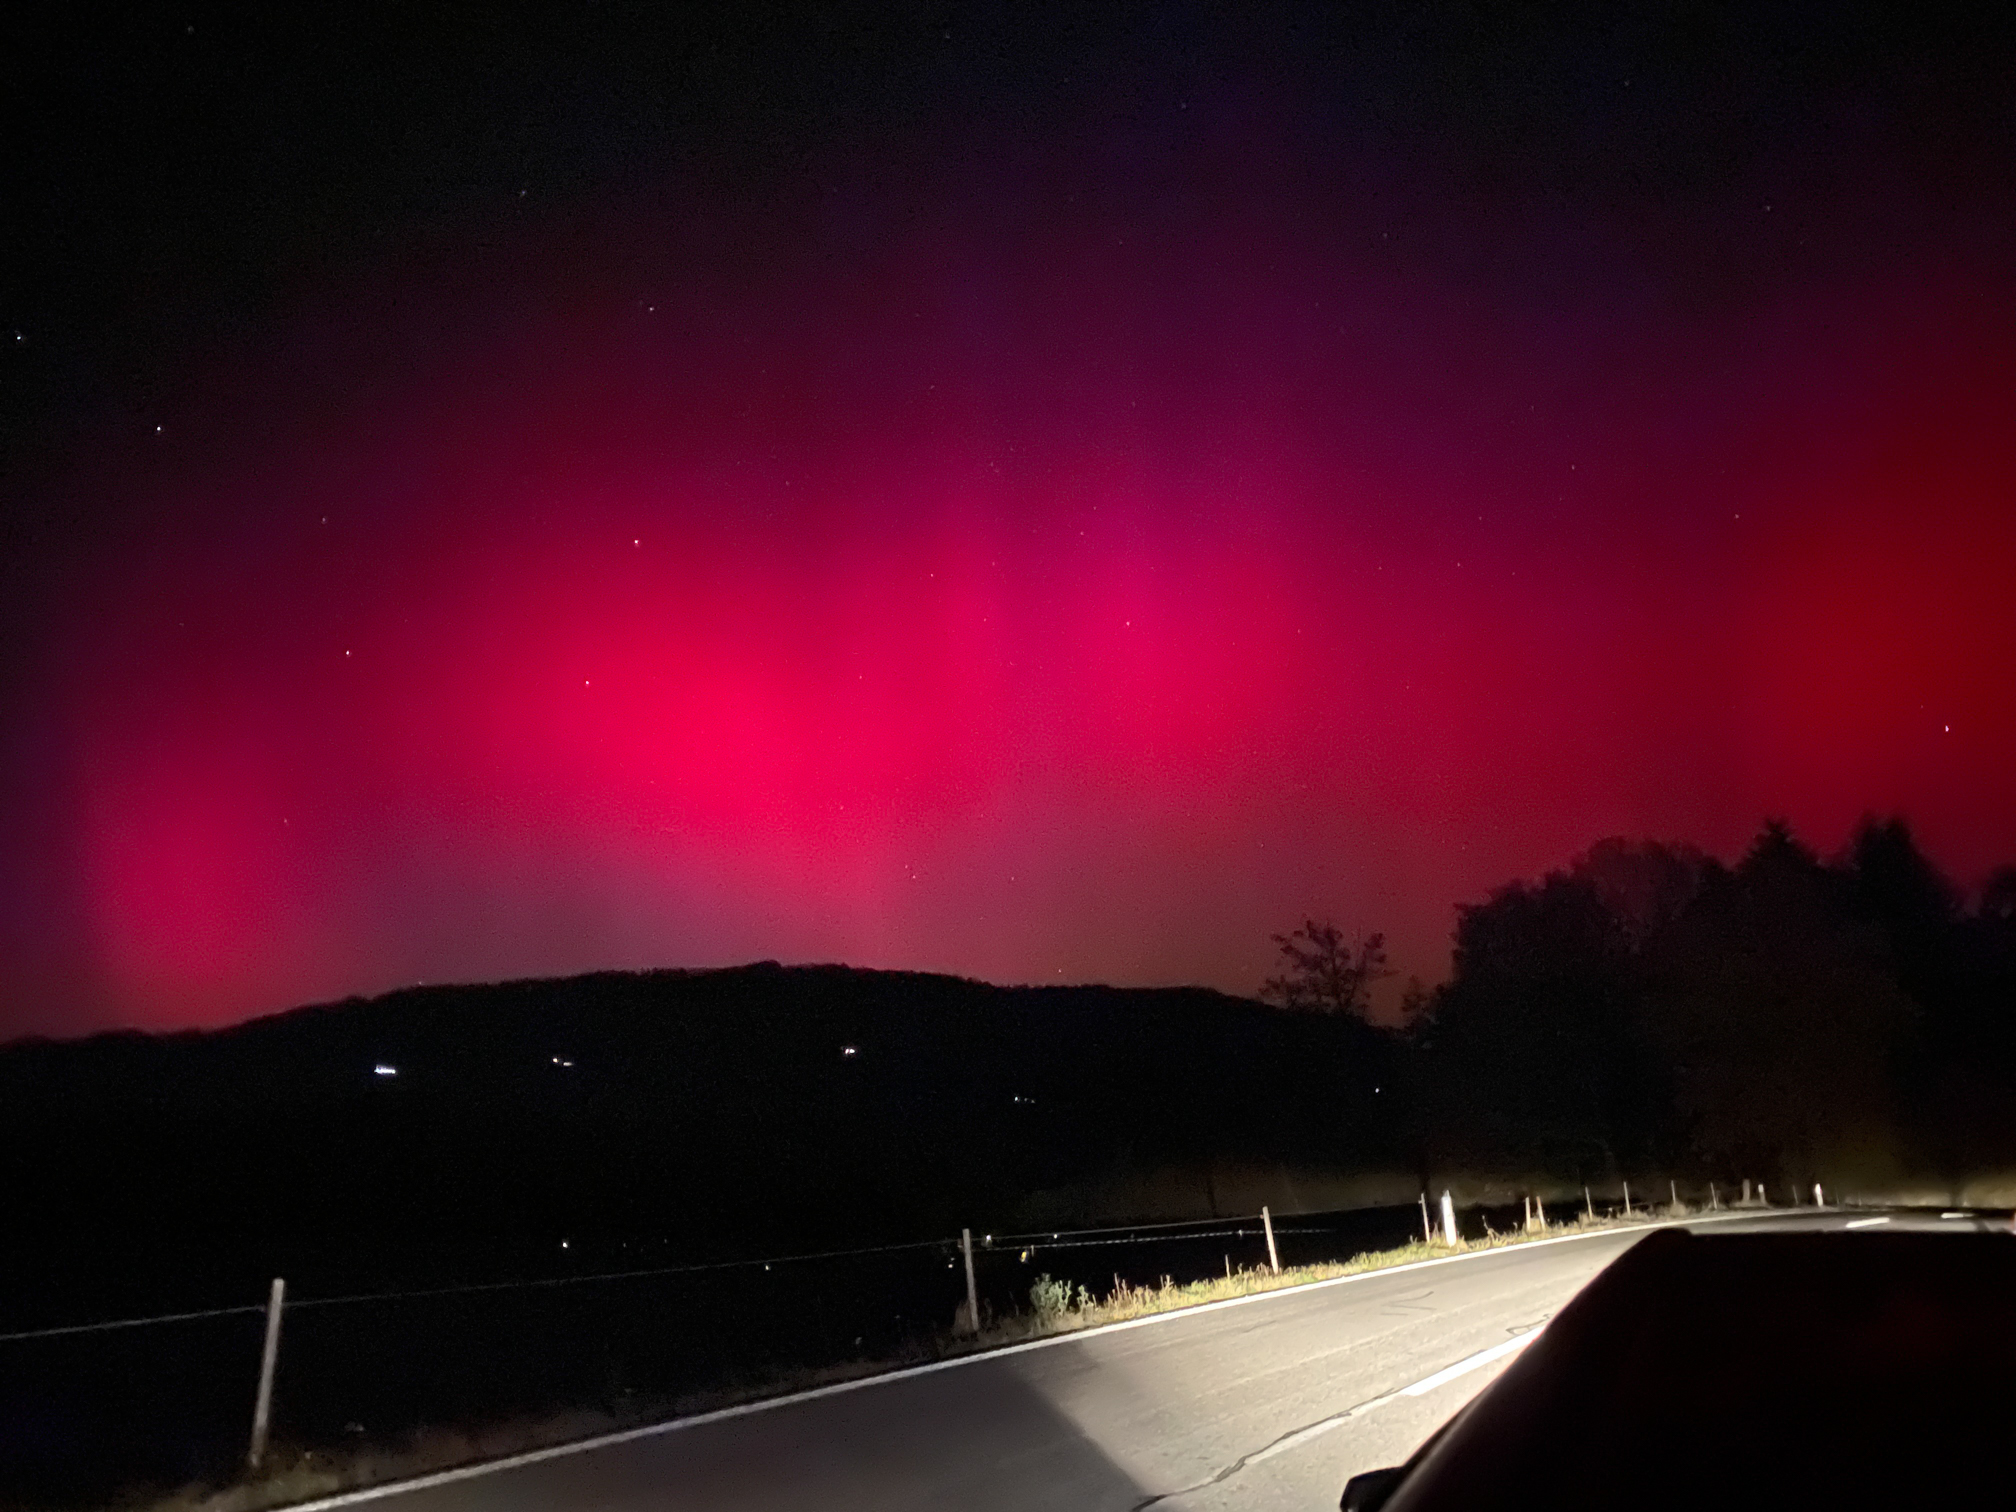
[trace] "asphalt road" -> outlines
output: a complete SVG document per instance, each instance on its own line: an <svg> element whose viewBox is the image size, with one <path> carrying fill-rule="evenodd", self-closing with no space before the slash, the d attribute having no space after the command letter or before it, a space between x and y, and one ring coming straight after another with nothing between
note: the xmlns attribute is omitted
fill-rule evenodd
<svg viewBox="0 0 2016 1512"><path fill-rule="evenodd" d="M1400 1461L1509 1362L1524 1339L1640 1235L1623 1232L1499 1250L1181 1313L966 1360L460 1478L322 1504L360 1504L396 1512L653 1512L704 1508L743 1512L905 1512L909 1509L1032 1509L1286 1512L1333 1508L1350 1474ZM1747 1217L1701 1225L1705 1233L1745 1228L1974 1227L1966 1218L1850 1211Z"/></svg>

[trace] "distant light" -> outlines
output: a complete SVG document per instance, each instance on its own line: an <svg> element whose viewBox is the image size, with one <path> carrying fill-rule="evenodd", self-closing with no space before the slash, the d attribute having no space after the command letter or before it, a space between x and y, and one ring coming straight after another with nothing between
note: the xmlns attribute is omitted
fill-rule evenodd
<svg viewBox="0 0 2016 1512"><path fill-rule="evenodd" d="M563 1239L560 1246L564 1249L570 1248L570 1241Z"/></svg>
<svg viewBox="0 0 2016 1512"><path fill-rule="evenodd" d="M387 1064L379 1063L374 1066L374 1074L381 1077L392 1077L397 1075L397 1067Z"/></svg>
<svg viewBox="0 0 2016 1512"><path fill-rule="evenodd" d="M851 1058L857 1055L857 1047L851 1045L847 1045L842 1048L843 1057Z"/></svg>

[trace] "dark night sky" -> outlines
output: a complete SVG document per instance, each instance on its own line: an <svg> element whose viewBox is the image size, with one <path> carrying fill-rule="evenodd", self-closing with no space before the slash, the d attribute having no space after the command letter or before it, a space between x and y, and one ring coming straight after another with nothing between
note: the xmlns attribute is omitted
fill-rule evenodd
<svg viewBox="0 0 2016 1512"><path fill-rule="evenodd" d="M684 11L588 4L538 14L433 8L426 28L334 10L157 8L150 19L12 13L0 400L0 1033L200 1023L410 982L772 957L950 970L1000 981L1257 984L1277 931L1310 912L1389 933L1403 969L1441 975L1454 904L1620 832L1736 851L1769 813L1831 849L1863 810L1902 810L1961 882L2016 854L2016 138L2010 37L1923 7L1568 7L1122 8L1095 22L1029 21L1022 7Z"/></svg>

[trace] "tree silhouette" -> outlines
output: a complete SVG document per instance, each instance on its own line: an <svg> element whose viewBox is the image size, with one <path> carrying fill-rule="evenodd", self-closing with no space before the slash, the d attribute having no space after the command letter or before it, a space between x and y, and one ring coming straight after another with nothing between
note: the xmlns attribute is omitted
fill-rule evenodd
<svg viewBox="0 0 2016 1512"><path fill-rule="evenodd" d="M1913 1025L1914 1006L1898 984L1890 942L1859 904L1854 875L1824 863L1780 822L1772 821L1733 869L1713 868L1699 895L1659 948L1654 989L1645 1007L1649 1031L1673 1071L1676 1106L1697 1157L1728 1172L1754 1169L1792 1178L1822 1169L1879 1171L1895 1161L1898 1150L1892 1057Z"/></svg>
<svg viewBox="0 0 2016 1512"><path fill-rule="evenodd" d="M1698 1179L1893 1180L1901 1173L1947 1176L1955 1202L1971 1176L2016 1165L2016 867L2004 867L1966 894L1943 877L1901 818L1867 817L1836 856L1824 860L1782 821L1768 821L1742 858L1729 866L1689 846L1619 838L1600 841L1566 867L1458 906L1451 979L1432 990L1410 983L1397 1034L1371 1038L1387 1093L1379 1112L1425 1167L1602 1178L1647 1169L1691 1169ZM1361 1016L1384 959L1377 934L1354 946L1336 927L1312 921L1290 936L1276 936L1285 969L1261 993L1285 1007Z"/></svg>
<svg viewBox="0 0 2016 1512"><path fill-rule="evenodd" d="M1261 999L1291 1010L1348 1014L1362 1019L1368 1014L1372 983L1390 974L1382 933L1375 932L1348 943L1338 927L1311 919L1290 934L1272 936L1283 957L1283 974L1265 980L1258 993Z"/></svg>
<svg viewBox="0 0 2016 1512"><path fill-rule="evenodd" d="M1429 1061L1430 1103L1440 1158L1602 1176L1652 1156L1664 1137L1664 1092L1633 1012L1641 991L1629 923L1612 912L1594 880L1557 871L1536 883L1509 883L1482 903L1459 906L1452 979L1439 993L1418 1037Z"/></svg>

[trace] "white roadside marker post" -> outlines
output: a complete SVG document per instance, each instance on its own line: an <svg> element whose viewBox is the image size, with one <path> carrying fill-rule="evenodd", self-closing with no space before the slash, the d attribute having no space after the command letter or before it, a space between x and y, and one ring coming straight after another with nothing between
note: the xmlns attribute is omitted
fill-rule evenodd
<svg viewBox="0 0 2016 1512"><path fill-rule="evenodd" d="M1445 1240L1452 1248L1457 1244L1458 1238L1452 1198L1449 1190L1445 1189L1441 1197L1441 1210Z"/></svg>
<svg viewBox="0 0 2016 1512"><path fill-rule="evenodd" d="M1622 1182L1624 1213L1626 1217L1633 1216L1632 1212L1628 1181Z"/></svg>
<svg viewBox="0 0 2016 1512"><path fill-rule="evenodd" d="M1547 1222L1544 1207L1544 1199L1536 1195L1534 1199L1535 1215L1537 1228L1544 1233L1547 1227Z"/></svg>
<svg viewBox="0 0 2016 1512"><path fill-rule="evenodd" d="M1263 1204L1262 1217L1265 1233L1271 1271L1278 1275L1280 1270L1274 1232L1272 1227L1270 1209Z"/></svg>
<svg viewBox="0 0 2016 1512"><path fill-rule="evenodd" d="M1585 1210L1589 1221L1593 1222L1595 1218L1593 1203L1593 1197L1587 1184L1585 1184Z"/></svg>
<svg viewBox="0 0 2016 1512"><path fill-rule="evenodd" d="M1669 1196L1672 1210L1677 1213L1680 1205L1677 1195L1677 1181L1669 1179Z"/></svg>
<svg viewBox="0 0 2016 1512"><path fill-rule="evenodd" d="M1814 1207L1819 1208L1824 1206L1823 1189L1821 1184L1817 1182L1813 1186L1814 1200Z"/></svg>
<svg viewBox="0 0 2016 1512"><path fill-rule="evenodd" d="M1424 1239L1424 1245L1432 1246L1433 1240L1433 1234L1424 1189L1419 1198L1423 1223Z"/></svg>
<svg viewBox="0 0 2016 1512"><path fill-rule="evenodd" d="M976 1285L970 1228L962 1227L961 1238L967 1299L966 1331L976 1336L980 1330Z"/></svg>
<svg viewBox="0 0 2016 1512"><path fill-rule="evenodd" d="M271 1282L259 1380L248 1457L248 1467L255 1472L260 1467L266 1451L269 1432L273 1383L275 1374L285 1287L284 1279L275 1277Z"/></svg>

